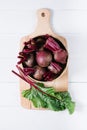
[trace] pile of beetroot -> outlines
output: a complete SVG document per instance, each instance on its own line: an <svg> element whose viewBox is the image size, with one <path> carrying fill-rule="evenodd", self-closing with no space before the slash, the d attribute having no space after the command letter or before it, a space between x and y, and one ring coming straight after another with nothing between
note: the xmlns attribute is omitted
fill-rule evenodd
<svg viewBox="0 0 87 130"><path fill-rule="evenodd" d="M68 57L68 55L67 51L63 45L60 41L56 39L51 36L47 35L41 35L43 36L39 36L32 39L27 42L24 43L24 47L21 53L20 51L19 54L18 58L20 58L20 62L19 60L18 64L22 64L23 66L23 70L26 75L28 75L33 78L40 81L50 81L58 77L63 71L65 69Z"/></svg>

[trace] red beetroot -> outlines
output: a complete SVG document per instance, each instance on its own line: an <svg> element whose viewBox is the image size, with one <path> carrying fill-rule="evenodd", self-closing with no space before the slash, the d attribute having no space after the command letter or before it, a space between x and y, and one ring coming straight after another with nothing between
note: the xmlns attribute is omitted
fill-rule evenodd
<svg viewBox="0 0 87 130"><path fill-rule="evenodd" d="M36 53L36 60L39 66L43 67L47 67L50 63L52 60L52 56L50 52L46 51L40 51Z"/></svg>
<svg viewBox="0 0 87 130"><path fill-rule="evenodd" d="M36 45L39 50L44 50L45 38L44 40L41 36L41 38L38 38L36 41Z"/></svg>
<svg viewBox="0 0 87 130"><path fill-rule="evenodd" d="M34 78L38 80L42 80L43 78L43 76L46 70L44 70L46 69L39 66L35 66L35 73L33 75Z"/></svg>
<svg viewBox="0 0 87 130"><path fill-rule="evenodd" d="M34 63L34 54L29 54L28 58L27 59L24 63L29 67L33 67Z"/></svg>
<svg viewBox="0 0 87 130"><path fill-rule="evenodd" d="M54 56L54 58L56 62L61 62L59 63L65 64L66 63L67 55L68 57L67 52L68 51L66 51L62 49L61 49L57 51L55 51Z"/></svg>

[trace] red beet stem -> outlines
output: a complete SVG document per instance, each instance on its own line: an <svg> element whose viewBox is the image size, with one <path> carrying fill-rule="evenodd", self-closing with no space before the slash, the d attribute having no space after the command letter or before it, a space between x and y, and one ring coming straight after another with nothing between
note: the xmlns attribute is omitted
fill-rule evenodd
<svg viewBox="0 0 87 130"><path fill-rule="evenodd" d="M35 83L30 80L25 74L22 68L17 65L16 66L17 68L24 79L31 85L36 86L34 85Z"/></svg>
<svg viewBox="0 0 87 130"><path fill-rule="evenodd" d="M53 80L53 73L49 71L50 72L46 72L43 76L45 81L49 81Z"/></svg>
<svg viewBox="0 0 87 130"><path fill-rule="evenodd" d="M27 58L21 58L21 60L16 63L19 64L23 63L26 59Z"/></svg>
<svg viewBox="0 0 87 130"><path fill-rule="evenodd" d="M47 34L43 36L46 38L47 40L50 36L51 35Z"/></svg>
<svg viewBox="0 0 87 130"><path fill-rule="evenodd" d="M41 92L48 95L49 95L38 88L37 85L35 85L35 82L32 82L23 72L23 70L19 66L16 66L21 74L20 76L19 74L12 70L13 73L31 85L31 86L33 86L35 89L39 90ZM22 75L22 76L21 75Z"/></svg>
<svg viewBox="0 0 87 130"><path fill-rule="evenodd" d="M23 56L23 57L27 55L22 51L23 52L19 52L19 56Z"/></svg>
<svg viewBox="0 0 87 130"><path fill-rule="evenodd" d="M23 69L25 74L25 75L29 75L34 73L35 71L35 69L31 68L25 68Z"/></svg>
<svg viewBox="0 0 87 130"><path fill-rule="evenodd" d="M32 68L24 68L25 73L26 72L33 71L35 70Z"/></svg>
<svg viewBox="0 0 87 130"><path fill-rule="evenodd" d="M17 67L19 71L20 73L21 71L21 75L20 75L14 71L12 70L13 73L28 83L36 89L44 94L49 96L53 98L56 98L58 101L59 99L54 96L51 95L43 91L37 87L38 85L34 82L33 82L24 74L22 69L18 66Z"/></svg>
<svg viewBox="0 0 87 130"><path fill-rule="evenodd" d="M20 61L17 62L17 64L20 64L27 60L27 55L28 57L27 53L21 52L19 52L19 54L18 58L20 58Z"/></svg>
<svg viewBox="0 0 87 130"><path fill-rule="evenodd" d="M60 49L60 47L56 41L51 37L49 37L46 42L46 43L44 47L48 49L53 52L54 52Z"/></svg>
<svg viewBox="0 0 87 130"><path fill-rule="evenodd" d="M33 49L24 49L23 52L27 54L29 54L31 52L36 51Z"/></svg>
<svg viewBox="0 0 87 130"><path fill-rule="evenodd" d="M29 83L25 78L17 73L13 70L12 71L13 73L19 77L26 82L30 84L30 86L33 86L33 83Z"/></svg>
<svg viewBox="0 0 87 130"><path fill-rule="evenodd" d="M56 63L55 62L51 62L51 64L56 70L60 71L62 69L61 66L60 66Z"/></svg>
<svg viewBox="0 0 87 130"><path fill-rule="evenodd" d="M23 56L19 56L16 58L23 58Z"/></svg>
<svg viewBox="0 0 87 130"><path fill-rule="evenodd" d="M25 46L28 46L26 45L31 44L31 38L29 41L25 42L24 43Z"/></svg>
<svg viewBox="0 0 87 130"><path fill-rule="evenodd" d="M13 70L12 71L13 73L25 81L26 81L25 78L24 78Z"/></svg>
<svg viewBox="0 0 87 130"><path fill-rule="evenodd" d="M27 54L36 50L36 46L35 45L31 45L31 43L26 50L25 48L23 51L26 55Z"/></svg>
<svg viewBox="0 0 87 130"><path fill-rule="evenodd" d="M27 55L23 52L19 52L19 54L18 58L20 58L20 61L17 62L17 64L21 64L22 63L26 60L27 60Z"/></svg>
<svg viewBox="0 0 87 130"><path fill-rule="evenodd" d="M31 81L28 79L28 80L17 73L13 70L12 71L12 72L23 80L28 83L36 89L44 94L45 94L54 98L54 97L46 93L38 88L36 84L35 86L35 83Z"/></svg>

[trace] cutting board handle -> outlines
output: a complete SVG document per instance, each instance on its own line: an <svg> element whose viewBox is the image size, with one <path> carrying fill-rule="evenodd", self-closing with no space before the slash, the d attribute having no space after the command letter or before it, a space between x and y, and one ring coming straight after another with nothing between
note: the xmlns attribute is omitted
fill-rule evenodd
<svg viewBox="0 0 87 130"><path fill-rule="evenodd" d="M37 19L38 17L37 26L35 32L35 33L39 34L37 33L42 34L43 33L44 34L48 34L46 33L50 34L54 33L53 32L51 28L50 21L50 16L51 14L49 9L39 9L37 12Z"/></svg>

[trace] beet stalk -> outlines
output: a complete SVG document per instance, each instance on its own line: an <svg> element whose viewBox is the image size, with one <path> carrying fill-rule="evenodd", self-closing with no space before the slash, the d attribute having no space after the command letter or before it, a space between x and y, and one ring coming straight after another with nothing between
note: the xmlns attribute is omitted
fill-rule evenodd
<svg viewBox="0 0 87 130"><path fill-rule="evenodd" d="M50 37L46 40L46 44L43 46L47 49L48 49L53 52L59 50L60 48L60 47L56 41L51 37Z"/></svg>
<svg viewBox="0 0 87 130"><path fill-rule="evenodd" d="M25 68L23 69L25 76L26 74L26 76L34 73L35 71L35 69L33 68Z"/></svg>
<svg viewBox="0 0 87 130"><path fill-rule="evenodd" d="M50 71L46 72L45 72L43 76L44 77L44 81L52 81L54 77L54 74Z"/></svg>
<svg viewBox="0 0 87 130"><path fill-rule="evenodd" d="M57 64L58 63L52 62L51 63L48 67L48 68L52 73L57 74L63 69Z"/></svg>
<svg viewBox="0 0 87 130"><path fill-rule="evenodd" d="M19 56L17 57L21 60L16 63L19 64L20 64L27 60L27 54L23 52L19 52Z"/></svg>
<svg viewBox="0 0 87 130"><path fill-rule="evenodd" d="M25 58L21 58L20 61L17 62L17 64L19 64L23 63L26 59Z"/></svg>
<svg viewBox="0 0 87 130"><path fill-rule="evenodd" d="M57 51L55 51L54 56L54 58L56 62L61 62L59 63L65 64L67 59L68 54L66 53L68 52L62 49L61 49Z"/></svg>
<svg viewBox="0 0 87 130"><path fill-rule="evenodd" d="M31 52L35 51L36 50L36 46L34 45L28 44L27 48L28 47L29 48L23 49L24 54L25 53L28 54Z"/></svg>
<svg viewBox="0 0 87 130"><path fill-rule="evenodd" d="M19 74L12 70L13 73L22 79L26 82L30 84L30 86L34 87L35 89L41 92L46 95L51 96L49 97L56 98L58 101L59 99L58 98L43 91L39 88L38 89L38 85L26 76L21 68L17 65L18 66L16 66L20 73L21 74Z"/></svg>
<svg viewBox="0 0 87 130"><path fill-rule="evenodd" d="M53 52L55 61L60 63L65 64L66 63L67 55L68 57L67 51L61 48L60 47L58 44L53 38L49 37L46 42L45 46L44 47L49 50Z"/></svg>

